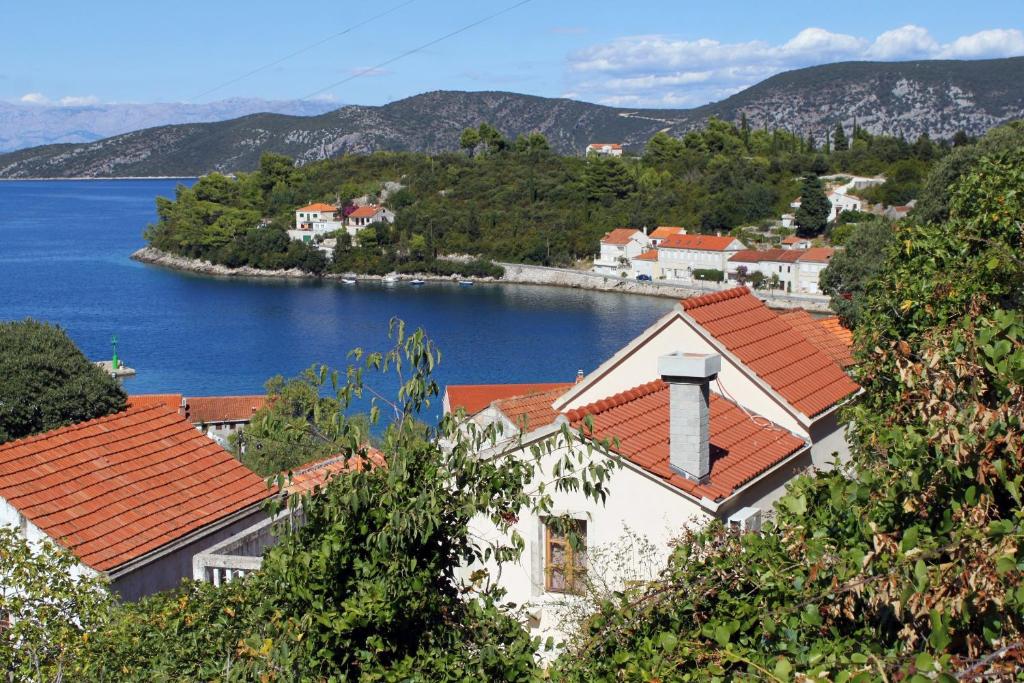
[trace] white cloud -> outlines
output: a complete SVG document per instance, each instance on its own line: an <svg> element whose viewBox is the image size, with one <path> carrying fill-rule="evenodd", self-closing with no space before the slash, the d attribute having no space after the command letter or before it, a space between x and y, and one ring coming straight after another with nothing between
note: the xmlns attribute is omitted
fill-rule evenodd
<svg viewBox="0 0 1024 683"><path fill-rule="evenodd" d="M627 36L579 50L569 56L565 97L582 92L602 103L617 106L694 106L726 97L774 74L787 70L838 61L871 59L892 61L913 59L1002 57L1024 54L1024 33L1016 29L993 29L958 38L947 44L936 41L924 27L907 25L884 32L873 38L837 33L814 27L805 28L785 42L777 44L760 41L725 43L709 38L683 40L664 35Z"/></svg>
<svg viewBox="0 0 1024 683"><path fill-rule="evenodd" d="M27 104L43 105L50 103L49 99L41 93L34 92L32 93L27 93L20 98L20 102Z"/></svg>
<svg viewBox="0 0 1024 683"><path fill-rule="evenodd" d="M89 106L99 104L100 101L98 97L90 95L88 96L66 96L61 98L59 102L61 106L70 107Z"/></svg>
<svg viewBox="0 0 1024 683"><path fill-rule="evenodd" d="M881 33L866 51L864 56L873 59L888 61L915 59L926 59L936 56L942 48L926 29L913 25L907 25L902 27Z"/></svg>
<svg viewBox="0 0 1024 683"><path fill-rule="evenodd" d="M1024 33L1017 29L993 29L979 32L971 35L958 38L944 48L941 56L960 59L1005 57L1024 54Z"/></svg>

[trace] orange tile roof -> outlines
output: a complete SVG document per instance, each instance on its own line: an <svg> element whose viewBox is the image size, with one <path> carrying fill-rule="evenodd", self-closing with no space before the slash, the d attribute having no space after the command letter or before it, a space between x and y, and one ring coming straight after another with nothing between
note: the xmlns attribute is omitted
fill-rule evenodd
<svg viewBox="0 0 1024 683"><path fill-rule="evenodd" d="M571 383L530 383L526 384L492 384L470 385L449 385L445 388L451 413L463 408L468 415L473 415L488 407L493 401L544 391L558 389L565 391L574 385Z"/></svg>
<svg viewBox="0 0 1024 683"><path fill-rule="evenodd" d="M859 388L829 356L815 347L744 287L739 287L681 301L687 316L704 329L791 405L806 416L813 417L856 392Z"/></svg>
<svg viewBox="0 0 1024 683"><path fill-rule="evenodd" d="M315 488L323 486L332 478L340 473L372 468L384 465L385 461L382 452L372 447L368 447L365 454L337 454L318 461L312 462L293 470L291 480L285 487L285 491L290 495L302 494L312 492Z"/></svg>
<svg viewBox="0 0 1024 683"><path fill-rule="evenodd" d="M191 532L262 501L274 493L260 476L256 475L210 439L199 433L187 420L165 406L158 404L132 407L118 413L0 445L0 495L46 534L72 550L84 564L98 570L109 570L140 557Z"/></svg>
<svg viewBox="0 0 1024 683"><path fill-rule="evenodd" d="M853 342L853 336L851 331L843 326L837 316L829 316L829 317L818 320L818 324L827 331L835 336L843 345L852 350Z"/></svg>
<svg viewBox="0 0 1024 683"><path fill-rule="evenodd" d="M376 205L359 206L353 211L349 215L350 218L369 218L374 216L383 210L383 207Z"/></svg>
<svg viewBox="0 0 1024 683"><path fill-rule="evenodd" d="M712 251L724 251L731 244L735 241L735 237L727 236L677 234L669 236L661 243L660 247L664 249L682 249Z"/></svg>
<svg viewBox="0 0 1024 683"><path fill-rule="evenodd" d="M811 262L828 263L835 253L835 249L827 247L814 247L800 251L799 261Z"/></svg>
<svg viewBox="0 0 1024 683"><path fill-rule="evenodd" d="M753 250L749 249L737 251L729 258L729 262L748 262L752 263L763 262L794 262L799 260L801 252L797 250L789 250L778 248L773 249L761 250Z"/></svg>
<svg viewBox="0 0 1024 683"><path fill-rule="evenodd" d="M598 148L609 147L612 149L621 149L622 145L618 143L590 143L589 148Z"/></svg>
<svg viewBox="0 0 1024 683"><path fill-rule="evenodd" d="M128 405L132 407L151 407L155 405L159 405L168 407L177 412L180 408L183 396L181 394L142 394L140 395L130 395L128 398Z"/></svg>
<svg viewBox="0 0 1024 683"><path fill-rule="evenodd" d="M641 231L635 228L616 228L605 234L600 241L604 244L619 245L623 245L628 244L633 237Z"/></svg>
<svg viewBox="0 0 1024 683"><path fill-rule="evenodd" d="M337 207L326 203L313 203L296 209L297 212L337 212Z"/></svg>
<svg viewBox="0 0 1024 683"><path fill-rule="evenodd" d="M187 417L195 424L205 424L221 422L240 422L250 420L253 414L266 405L266 397L262 395L243 395L236 396L188 397L187 402Z"/></svg>
<svg viewBox="0 0 1024 683"><path fill-rule="evenodd" d="M782 428L766 422L756 423L734 403L714 393L710 397L710 420L711 470L708 482L701 485L672 471L669 465L669 386L659 379L571 411L566 414L572 425L597 439L619 439L617 451L625 458L691 495L719 501L733 494L738 488L805 447L805 441ZM587 414L593 417L593 432L583 425Z"/></svg>
<svg viewBox="0 0 1024 683"><path fill-rule="evenodd" d="M555 400L564 393L572 384L544 391L539 391L496 401L494 405L519 428L525 431L530 431L539 427L548 425L554 422L558 415L552 406Z"/></svg>
<svg viewBox="0 0 1024 683"><path fill-rule="evenodd" d="M682 227L668 226L658 226L655 230L651 232L649 236L653 239L664 239L674 235L682 234L686 231Z"/></svg>
<svg viewBox="0 0 1024 683"><path fill-rule="evenodd" d="M809 240L794 235L790 235L782 239L781 244L798 244L810 241Z"/></svg>
<svg viewBox="0 0 1024 683"><path fill-rule="evenodd" d="M652 249L642 253L637 256L633 257L633 260L650 261L656 262L658 259L658 253L657 249Z"/></svg>
<svg viewBox="0 0 1024 683"><path fill-rule="evenodd" d="M778 314L780 318L790 324L793 329L799 332L812 344L827 355L841 367L845 369L854 364L849 344L843 343L837 335L832 333L821 324L821 320L816 319L804 309L795 309Z"/></svg>

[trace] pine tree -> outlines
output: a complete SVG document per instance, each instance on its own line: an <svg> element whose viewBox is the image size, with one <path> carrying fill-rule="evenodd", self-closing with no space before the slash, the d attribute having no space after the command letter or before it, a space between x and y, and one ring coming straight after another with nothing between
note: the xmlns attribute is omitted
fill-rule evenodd
<svg viewBox="0 0 1024 683"><path fill-rule="evenodd" d="M833 145L835 150L839 151L848 149L849 145L846 135L841 122L836 124L833 136Z"/></svg>
<svg viewBox="0 0 1024 683"><path fill-rule="evenodd" d="M801 205L795 214L795 218L800 236L809 237L817 235L824 231L831 208L830 202L825 194L820 178L814 174L807 174L803 180L801 190Z"/></svg>

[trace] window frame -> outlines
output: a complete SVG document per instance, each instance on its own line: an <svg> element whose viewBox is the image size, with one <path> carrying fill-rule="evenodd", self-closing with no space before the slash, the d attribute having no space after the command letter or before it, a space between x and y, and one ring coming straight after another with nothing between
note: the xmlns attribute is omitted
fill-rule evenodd
<svg viewBox="0 0 1024 683"><path fill-rule="evenodd" d="M587 521L583 519L573 519L577 529L577 534L582 540L581 548L577 550L573 548L567 535L555 532L547 520L544 521L544 564L543 568L545 592L563 594L580 594L582 590L582 578L585 578L587 571L587 539L588 529ZM555 566L552 557L552 549L559 546L565 559L560 567ZM552 580L557 568L561 572L562 578L562 587L555 587Z"/></svg>

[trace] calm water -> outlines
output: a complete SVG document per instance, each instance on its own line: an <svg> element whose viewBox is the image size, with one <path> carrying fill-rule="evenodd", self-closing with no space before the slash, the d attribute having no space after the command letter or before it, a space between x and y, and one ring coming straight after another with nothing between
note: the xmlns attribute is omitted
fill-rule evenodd
<svg viewBox="0 0 1024 683"><path fill-rule="evenodd" d="M140 374L125 383L129 392L178 392L195 395L260 392L265 379L277 373L294 375L317 361L343 367L352 347L384 348L389 317L400 316L411 326L423 326L444 354L437 376L439 383L570 381L579 367L590 371L671 307L671 300L530 286L429 284L418 288L407 286L308 284L228 280L186 275L132 262L128 255L143 245L142 230L155 219L154 196L173 196L174 180L0 182L0 320L34 318L60 324L91 359L110 358L110 337L117 334L121 357Z"/></svg>

